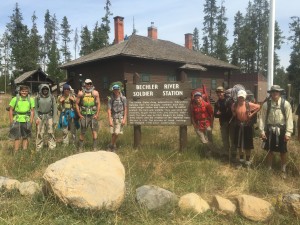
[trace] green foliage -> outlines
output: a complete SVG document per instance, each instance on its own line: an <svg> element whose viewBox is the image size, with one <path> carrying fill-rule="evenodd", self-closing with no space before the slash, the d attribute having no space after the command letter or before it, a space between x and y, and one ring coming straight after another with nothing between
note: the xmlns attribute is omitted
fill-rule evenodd
<svg viewBox="0 0 300 225"><path fill-rule="evenodd" d="M193 33L193 50L196 51L200 51L199 35L199 31L198 28L195 27Z"/></svg>
<svg viewBox="0 0 300 225"><path fill-rule="evenodd" d="M88 28L87 26L84 26L81 31L81 36L80 34L81 42L81 49L79 54L81 55L79 56L83 56L88 54L92 52L91 42L92 36L91 38L91 33Z"/></svg>
<svg viewBox="0 0 300 225"><path fill-rule="evenodd" d="M62 43L60 51L61 51L63 56L64 62L69 62L71 59L71 53L68 45L69 45L70 41L71 43L70 35L72 32L71 26L69 24L66 16L64 16L62 22L60 26L61 26L61 30L60 34L62 41Z"/></svg>
<svg viewBox="0 0 300 225"><path fill-rule="evenodd" d="M299 91L300 81L300 75L299 77L300 71L300 17L291 17L292 22L289 24L290 28L290 32L293 34L288 38L292 43L292 51L290 55L290 64L288 68L287 69L289 80L292 82L293 86L297 87L297 91Z"/></svg>

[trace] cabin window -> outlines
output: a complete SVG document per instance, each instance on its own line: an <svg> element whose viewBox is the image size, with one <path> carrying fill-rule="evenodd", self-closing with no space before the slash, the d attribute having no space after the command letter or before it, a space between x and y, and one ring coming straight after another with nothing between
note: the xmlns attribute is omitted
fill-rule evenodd
<svg viewBox="0 0 300 225"><path fill-rule="evenodd" d="M178 79L176 79L176 75L169 75L168 77L168 81L172 81L170 82L175 81Z"/></svg>
<svg viewBox="0 0 300 225"><path fill-rule="evenodd" d="M150 82L150 75L148 74L141 74L141 82Z"/></svg>
<svg viewBox="0 0 300 225"><path fill-rule="evenodd" d="M202 80L200 78L192 77L189 79L191 81L192 89L200 88L202 84Z"/></svg>
<svg viewBox="0 0 300 225"><path fill-rule="evenodd" d="M211 90L216 90L217 86L217 82L216 79L212 79L211 82Z"/></svg>

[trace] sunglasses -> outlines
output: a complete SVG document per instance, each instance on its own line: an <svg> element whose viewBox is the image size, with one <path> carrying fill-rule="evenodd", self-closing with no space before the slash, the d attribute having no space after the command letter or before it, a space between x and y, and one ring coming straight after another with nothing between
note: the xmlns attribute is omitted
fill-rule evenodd
<svg viewBox="0 0 300 225"><path fill-rule="evenodd" d="M84 83L87 85L92 85L92 83Z"/></svg>

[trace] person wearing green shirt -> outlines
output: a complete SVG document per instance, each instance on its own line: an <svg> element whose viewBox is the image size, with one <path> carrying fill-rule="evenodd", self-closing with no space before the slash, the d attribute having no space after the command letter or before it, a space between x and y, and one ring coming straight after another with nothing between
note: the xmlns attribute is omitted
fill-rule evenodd
<svg viewBox="0 0 300 225"><path fill-rule="evenodd" d="M35 106L34 99L29 96L29 87L21 85L19 92L16 97L12 98L9 104L9 112L10 128L9 137L14 140L14 151L17 152L20 146L21 140L22 138L22 147L24 151L28 148L28 138L31 137L31 132L32 124L34 116L34 108Z"/></svg>

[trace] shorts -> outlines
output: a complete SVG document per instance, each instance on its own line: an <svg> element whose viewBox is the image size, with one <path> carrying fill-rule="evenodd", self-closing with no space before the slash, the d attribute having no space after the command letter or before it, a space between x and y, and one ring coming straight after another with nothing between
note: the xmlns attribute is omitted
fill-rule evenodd
<svg viewBox="0 0 300 225"><path fill-rule="evenodd" d="M238 123L235 128L234 138L235 142L234 142L237 148L242 148L248 150L254 149L253 138L253 127L251 126L246 125L243 127L244 131L244 135L243 137L241 136L239 141L239 136L240 126ZM242 146L242 141L244 142L244 146Z"/></svg>
<svg viewBox="0 0 300 225"><path fill-rule="evenodd" d="M98 131L99 127L98 120L94 119L93 116L95 115L89 115L85 116L84 114L84 117L80 120L81 134L85 134L88 127L91 127L92 131Z"/></svg>
<svg viewBox="0 0 300 225"><path fill-rule="evenodd" d="M121 124L122 120L123 119L113 119L113 127L110 127L110 133L113 134L120 135L118 134L123 134L123 127L125 127Z"/></svg>
<svg viewBox="0 0 300 225"><path fill-rule="evenodd" d="M280 135L278 137L278 145L276 145L276 134L274 133L273 132L271 136L271 140L269 143L269 136L270 132L268 131L266 131L266 135L267 139L265 142L264 148L263 149L268 151L269 150L273 152L287 153L287 143L288 142L284 141L286 130L286 129L282 128L284 129L280 129ZM269 146L270 144L270 148Z"/></svg>
<svg viewBox="0 0 300 225"><path fill-rule="evenodd" d="M31 132L32 126L30 122L14 122L10 128L9 134L9 138L16 140L20 139L21 138L26 139L30 137L31 137Z"/></svg>

